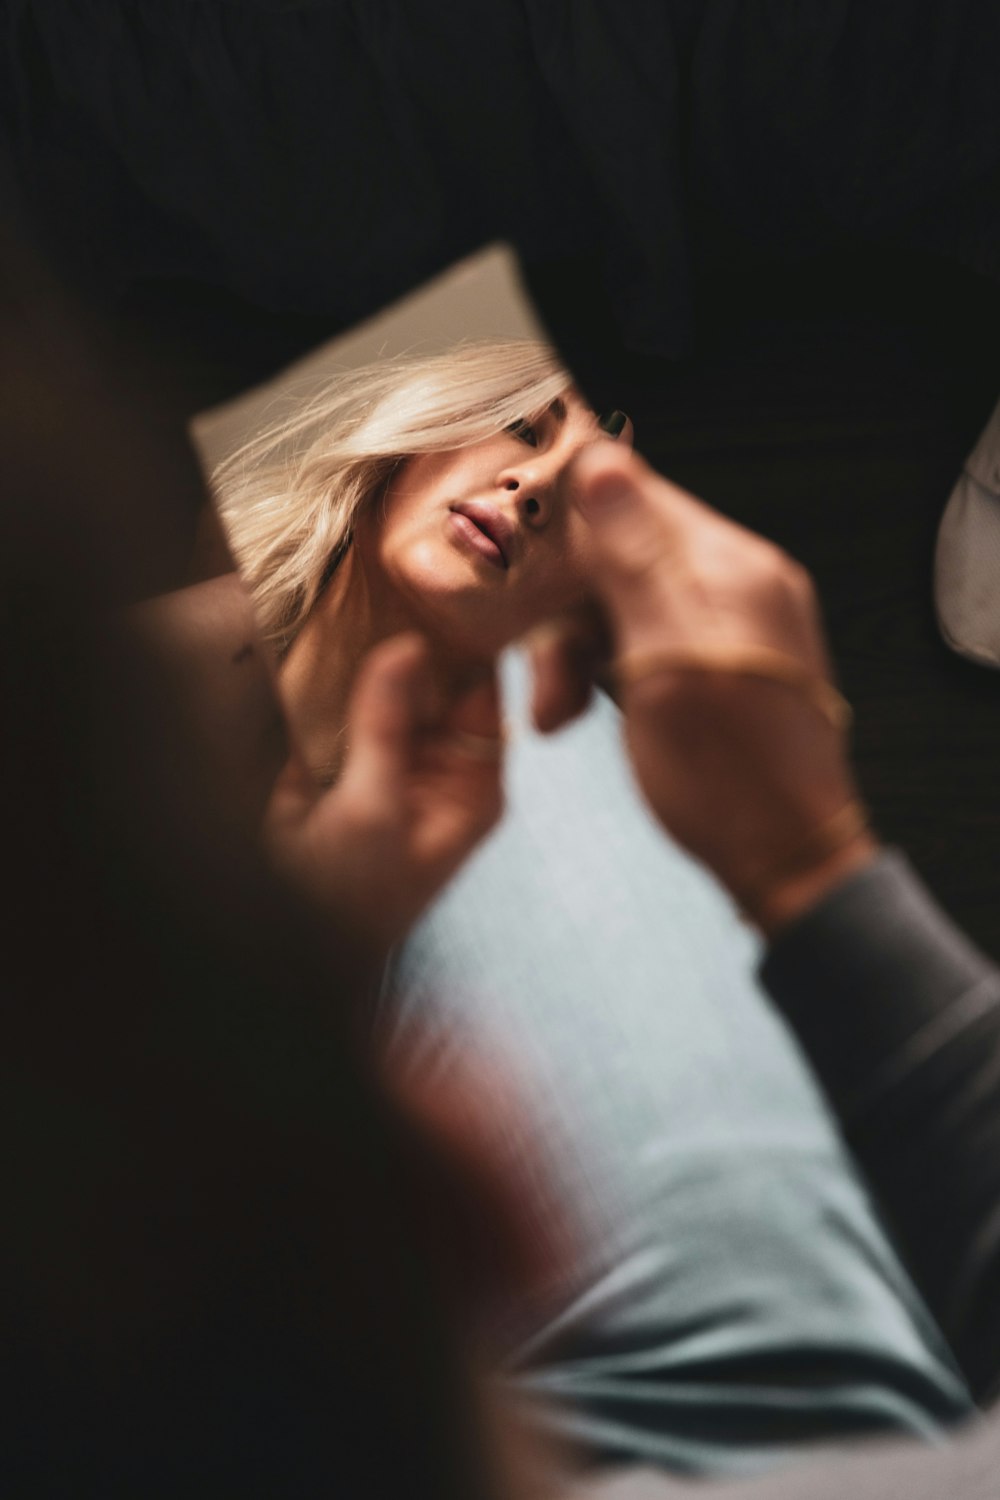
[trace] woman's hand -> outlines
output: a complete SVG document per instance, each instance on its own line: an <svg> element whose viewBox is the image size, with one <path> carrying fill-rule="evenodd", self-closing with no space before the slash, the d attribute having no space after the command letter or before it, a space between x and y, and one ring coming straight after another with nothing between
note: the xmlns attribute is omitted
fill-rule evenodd
<svg viewBox="0 0 1000 1500"><path fill-rule="evenodd" d="M497 821L502 809L502 739L497 686L494 673L459 691L447 695L433 677L427 644L414 633L392 638L373 649L362 664L351 697L347 732L349 745L341 780L323 793L299 758L292 759L276 785L266 820L266 833L277 863L314 902L337 919L339 929L379 958L403 935Z"/></svg>
<svg viewBox="0 0 1000 1500"><path fill-rule="evenodd" d="M718 876L768 934L802 912L836 882L871 858L876 845L870 835L858 827L833 850L821 835L826 827L849 826L857 795L843 737L817 703L831 674L812 583L806 572L775 546L729 521L654 473L640 458L602 444L579 457L569 478L570 495L591 526L597 566L598 624L586 616L547 633L535 647L535 720L543 730L557 728L580 708L601 647L623 665L616 694L625 714L628 747L642 790L665 828ZM815 696L789 683L731 668L755 655L769 663L779 659L817 689ZM676 664L702 657L699 669L666 664L672 653Z"/></svg>

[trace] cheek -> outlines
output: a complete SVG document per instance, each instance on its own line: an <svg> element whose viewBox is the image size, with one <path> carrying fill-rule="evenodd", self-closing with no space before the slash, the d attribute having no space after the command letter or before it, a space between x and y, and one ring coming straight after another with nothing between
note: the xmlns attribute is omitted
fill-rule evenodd
<svg viewBox="0 0 1000 1500"><path fill-rule="evenodd" d="M380 580L380 584L408 592L413 588L432 587L435 576L441 573L443 557L439 538L431 533L431 529L420 507L391 500L366 517L356 530L356 542L370 578Z"/></svg>

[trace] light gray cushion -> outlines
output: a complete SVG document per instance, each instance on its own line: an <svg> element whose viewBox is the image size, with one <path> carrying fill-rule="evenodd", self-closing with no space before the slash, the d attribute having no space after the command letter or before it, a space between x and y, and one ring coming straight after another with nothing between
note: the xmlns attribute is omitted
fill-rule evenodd
<svg viewBox="0 0 1000 1500"><path fill-rule="evenodd" d="M397 956L384 1004L393 1042L419 1036L420 1067L443 1071L469 1047L500 1065L518 1090L519 1108L496 1104L497 1147L575 1227L579 1254L544 1305L506 1310L509 1367L522 1387L565 1403L545 1420L603 1455L701 1473L747 1472L835 1435L882 1430L934 1434L969 1411L968 1399L940 1337L888 1244L797 1046L754 979L758 944L715 883L664 836L639 799L620 743L618 710L601 697L583 721L549 741L527 732L516 706L524 693L519 664L509 661L506 680L515 718L505 822L449 888Z"/></svg>

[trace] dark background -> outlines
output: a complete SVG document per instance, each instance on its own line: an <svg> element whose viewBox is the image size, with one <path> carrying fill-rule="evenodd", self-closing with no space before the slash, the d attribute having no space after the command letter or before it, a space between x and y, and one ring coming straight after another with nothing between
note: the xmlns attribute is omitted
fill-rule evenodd
<svg viewBox="0 0 1000 1500"><path fill-rule="evenodd" d="M567 265L533 277L536 295L569 355L599 389L599 403L623 405L635 419L638 445L660 470L731 516L777 540L811 570L817 580L842 688L856 710L854 745L862 786L881 836L904 847L947 909L995 957L1000 957L1000 920L996 898L1000 829L997 754L1000 743L1000 684L995 673L954 655L939 635L932 602L933 548L940 516L963 463L1000 393L1000 295L995 283L935 257L903 253L833 256L794 266L768 265L733 247L701 268L698 351L676 364L622 358L599 315L585 335L579 309L595 303Z"/></svg>

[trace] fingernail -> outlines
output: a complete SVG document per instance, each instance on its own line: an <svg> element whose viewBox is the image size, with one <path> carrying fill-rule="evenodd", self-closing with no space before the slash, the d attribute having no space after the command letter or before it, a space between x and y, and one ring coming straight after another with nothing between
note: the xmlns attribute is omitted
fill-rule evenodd
<svg viewBox="0 0 1000 1500"><path fill-rule="evenodd" d="M598 424L611 438L617 438L623 430L628 420L627 415L618 408L606 415L601 417Z"/></svg>

